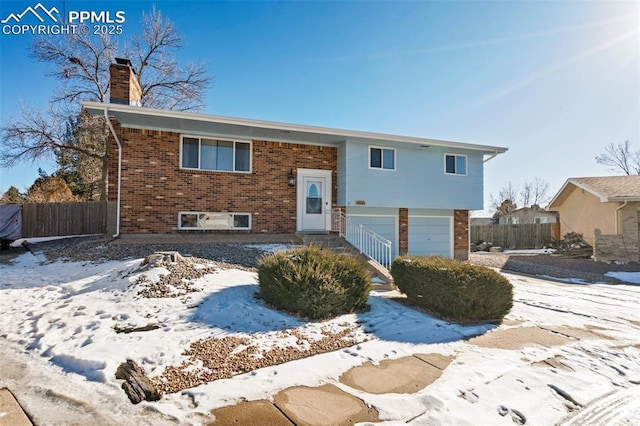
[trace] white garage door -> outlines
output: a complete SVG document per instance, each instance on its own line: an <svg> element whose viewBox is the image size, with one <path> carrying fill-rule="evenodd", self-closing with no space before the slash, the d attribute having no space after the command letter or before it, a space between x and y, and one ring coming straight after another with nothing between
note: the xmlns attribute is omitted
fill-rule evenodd
<svg viewBox="0 0 640 426"><path fill-rule="evenodd" d="M445 257L452 257L452 246L451 219L447 217L411 217L407 218L409 222L408 255L437 255Z"/></svg>
<svg viewBox="0 0 640 426"><path fill-rule="evenodd" d="M391 252L394 258L397 254L396 227L396 218L391 216L361 216L347 215L353 224L360 224L372 230L391 242L392 243Z"/></svg>

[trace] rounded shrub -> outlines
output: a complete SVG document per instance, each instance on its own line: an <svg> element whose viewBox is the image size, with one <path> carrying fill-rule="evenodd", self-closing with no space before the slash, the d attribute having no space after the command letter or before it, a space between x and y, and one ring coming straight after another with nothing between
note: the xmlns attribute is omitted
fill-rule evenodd
<svg viewBox="0 0 640 426"><path fill-rule="evenodd" d="M420 257L405 256L396 258L392 264L390 271L400 291L407 295L408 302L446 319L461 322L490 321L499 321L511 310L513 303L513 288L510 282L503 276L491 269L441 257Z"/></svg>
<svg viewBox="0 0 640 426"><path fill-rule="evenodd" d="M295 249L266 256L259 263L258 276L261 295L264 301L278 309L312 319L323 319L364 309L371 287L370 277L364 265L354 257L341 255L312 246Z"/></svg>

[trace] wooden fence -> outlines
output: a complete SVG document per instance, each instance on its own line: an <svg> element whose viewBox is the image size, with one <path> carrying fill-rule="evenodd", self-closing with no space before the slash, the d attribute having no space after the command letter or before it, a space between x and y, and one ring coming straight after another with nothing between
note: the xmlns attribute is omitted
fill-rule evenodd
<svg viewBox="0 0 640 426"><path fill-rule="evenodd" d="M64 203L27 203L22 206L22 238L92 234L106 233L107 221L107 202L66 202Z"/></svg>
<svg viewBox="0 0 640 426"><path fill-rule="evenodd" d="M495 246L499 246L505 249L530 249L541 248L551 242L558 232L552 228L557 228L557 224L518 224L516 225L474 225L470 227L470 243L476 243L480 241L490 242Z"/></svg>

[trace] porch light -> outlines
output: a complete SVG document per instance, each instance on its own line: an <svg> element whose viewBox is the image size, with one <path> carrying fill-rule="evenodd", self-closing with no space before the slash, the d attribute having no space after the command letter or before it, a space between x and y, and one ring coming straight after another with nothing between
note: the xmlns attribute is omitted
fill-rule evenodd
<svg viewBox="0 0 640 426"><path fill-rule="evenodd" d="M293 171L293 169L291 169L287 176L289 186L295 186L296 184L296 177Z"/></svg>

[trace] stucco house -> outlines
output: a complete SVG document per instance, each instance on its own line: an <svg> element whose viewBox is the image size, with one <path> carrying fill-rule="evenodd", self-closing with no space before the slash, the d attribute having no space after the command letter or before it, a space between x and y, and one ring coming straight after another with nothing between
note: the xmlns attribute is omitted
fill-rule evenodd
<svg viewBox="0 0 640 426"><path fill-rule="evenodd" d="M140 106L140 88L130 62L118 59L111 67L110 103L84 102L82 108L90 113L107 117L111 125L108 153L110 219L116 235L193 232L298 233L327 232L349 226L351 240L357 240L359 232L373 231L388 241L392 256L400 254L432 254L467 259L469 247L469 211L483 208L483 164L507 148L412 137L145 108Z"/></svg>
<svg viewBox="0 0 640 426"><path fill-rule="evenodd" d="M537 206L532 207L524 207L507 214L501 215L498 220L499 225L532 224L536 224L557 223L558 212L545 210Z"/></svg>
<svg viewBox="0 0 640 426"><path fill-rule="evenodd" d="M548 208L559 212L560 218L561 234L564 235L569 232L576 232L582 234L585 241L593 246L595 260L610 260L639 261L638 239L640 228L640 176L611 176L607 177L585 177L568 179L549 204Z"/></svg>

